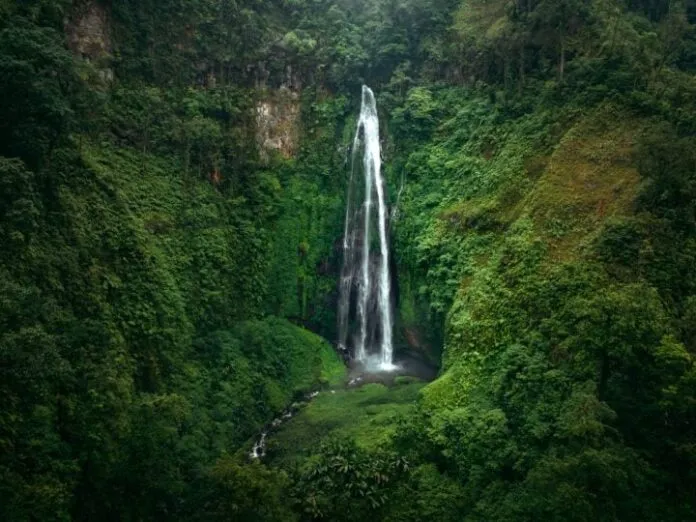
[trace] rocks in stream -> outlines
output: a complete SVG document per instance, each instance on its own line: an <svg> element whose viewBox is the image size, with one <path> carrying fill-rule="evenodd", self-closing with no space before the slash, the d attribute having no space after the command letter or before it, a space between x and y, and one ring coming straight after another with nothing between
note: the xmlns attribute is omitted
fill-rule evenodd
<svg viewBox="0 0 696 522"><path fill-rule="evenodd" d="M320 391L315 391L305 396L305 400L298 402L294 402L283 412L266 426L253 446L249 454L250 461L263 458L266 454L267 437L271 432L276 430L283 424L289 420L304 406L319 395Z"/></svg>
<svg viewBox="0 0 696 522"><path fill-rule="evenodd" d="M359 385L363 380L363 376L360 376L350 379L347 386L350 387L354 387Z"/></svg>
<svg viewBox="0 0 696 522"><path fill-rule="evenodd" d="M258 459L265 456L266 442L268 432L264 431L258 441L254 445L249 455L250 459Z"/></svg>

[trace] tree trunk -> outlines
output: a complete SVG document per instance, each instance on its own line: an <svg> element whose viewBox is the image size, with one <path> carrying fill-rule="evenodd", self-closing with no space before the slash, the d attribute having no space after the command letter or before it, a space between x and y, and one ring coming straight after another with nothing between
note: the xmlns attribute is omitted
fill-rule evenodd
<svg viewBox="0 0 696 522"><path fill-rule="evenodd" d="M503 62L503 78L504 90L507 91L509 90L510 65L510 61L508 57L507 53L505 53L502 58Z"/></svg>
<svg viewBox="0 0 696 522"><path fill-rule="evenodd" d="M560 45L560 52L559 75L559 79L562 84L564 80L565 64L565 40L564 36L561 36Z"/></svg>
<svg viewBox="0 0 696 522"><path fill-rule="evenodd" d="M605 399L609 377L610 377L610 366L611 362L607 353L605 349L602 355L600 363L600 372L598 386L598 397L601 402Z"/></svg>
<svg viewBox="0 0 696 522"><path fill-rule="evenodd" d="M519 69L519 90L521 94L525 84L525 54L524 45L520 46Z"/></svg>

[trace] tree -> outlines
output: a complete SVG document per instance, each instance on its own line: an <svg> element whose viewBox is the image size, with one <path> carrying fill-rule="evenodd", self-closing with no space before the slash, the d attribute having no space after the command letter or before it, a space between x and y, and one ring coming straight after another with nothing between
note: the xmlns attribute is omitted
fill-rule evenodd
<svg viewBox="0 0 696 522"><path fill-rule="evenodd" d="M290 504L287 500L288 477L283 473L269 469L257 462L249 464L241 464L228 454L219 459L209 471L206 480L208 500L204 504L202 511L196 515L195 520L202 520L244 522L265 522L274 520L291 522L298 519L290 509Z"/></svg>
<svg viewBox="0 0 696 522"><path fill-rule="evenodd" d="M78 85L71 56L63 44L61 35L53 29L35 26L16 16L8 26L0 30L0 91L2 95L0 102L0 155L21 157L30 167L39 165L43 159L58 143L72 126L74 113L71 103Z"/></svg>
<svg viewBox="0 0 696 522"><path fill-rule="evenodd" d="M558 59L558 70L559 80L563 82L565 73L567 56L568 51L572 49L573 39L589 21L591 13L589 0L540 0L534 9L530 17L534 31L544 47L556 48Z"/></svg>
<svg viewBox="0 0 696 522"><path fill-rule="evenodd" d="M297 503L297 507L304 515L303 520L329 519L328 520L357 522L379 517L382 510L388 507L391 494L397 483L409 470L408 462L404 458L393 454L378 452L368 452L357 447L353 441L345 439L331 439L322 443L317 453L317 458L298 474L294 478L293 493Z"/></svg>

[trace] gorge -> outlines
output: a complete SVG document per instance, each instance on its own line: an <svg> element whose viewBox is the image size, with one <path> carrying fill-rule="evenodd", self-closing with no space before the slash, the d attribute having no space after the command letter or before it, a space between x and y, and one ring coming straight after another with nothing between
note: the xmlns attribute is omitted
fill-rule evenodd
<svg viewBox="0 0 696 522"><path fill-rule="evenodd" d="M0 0L0 521L345 522L621 522L685 522L696 510L696 210L696 5L676 0Z"/></svg>

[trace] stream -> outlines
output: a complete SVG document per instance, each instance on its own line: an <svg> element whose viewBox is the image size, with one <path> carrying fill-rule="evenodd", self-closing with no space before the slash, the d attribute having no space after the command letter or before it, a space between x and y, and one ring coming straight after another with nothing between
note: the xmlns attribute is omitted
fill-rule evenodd
<svg viewBox="0 0 696 522"><path fill-rule="evenodd" d="M351 361L345 386L346 389L356 388L372 383L379 383L391 388L397 377L413 377L428 382L434 380L437 375L437 369L416 357L400 357L393 371L373 372L360 361ZM314 391L305 395L303 399L294 402L263 428L254 443L248 455L250 460L258 460L266 456L267 439L269 435L276 431L284 424L291 420L302 408L306 406L322 393L336 394L336 390L327 390L325 391Z"/></svg>
<svg viewBox="0 0 696 522"><path fill-rule="evenodd" d="M266 444L268 435L277 429L296 415L302 407L308 404L322 392L315 391L306 395L303 400L294 402L278 416L264 427L256 441L253 445L249 455L250 460L255 460L263 458L266 454ZM329 393L335 393L334 390Z"/></svg>

